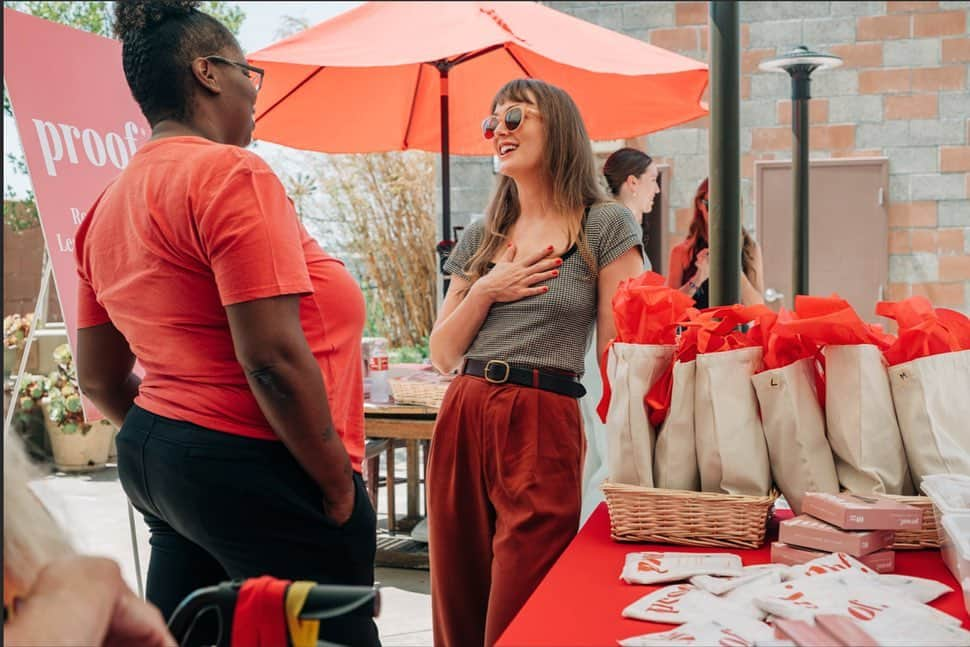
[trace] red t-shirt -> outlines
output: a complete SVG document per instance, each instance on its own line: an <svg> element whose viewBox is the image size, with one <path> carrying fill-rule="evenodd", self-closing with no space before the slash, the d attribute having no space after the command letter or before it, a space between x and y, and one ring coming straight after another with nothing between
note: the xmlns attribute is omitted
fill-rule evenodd
<svg viewBox="0 0 970 647"><path fill-rule="evenodd" d="M364 449L364 429L361 342L366 310L361 290L342 262L326 254L304 229L278 177L260 157L242 148L215 143L200 137L184 136L149 141L140 149L120 176L102 193L75 234L79 277L78 328L96 326L110 321L123 334L146 372L135 402L149 412L216 430L255 438L278 439L260 409L235 355L225 306L278 295L299 294L301 324L322 374L334 423L356 470L360 470Z"/></svg>

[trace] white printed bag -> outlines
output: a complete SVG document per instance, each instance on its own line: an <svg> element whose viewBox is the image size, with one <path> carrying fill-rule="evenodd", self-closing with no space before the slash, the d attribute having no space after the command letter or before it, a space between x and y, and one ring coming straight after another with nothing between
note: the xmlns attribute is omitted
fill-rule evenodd
<svg viewBox="0 0 970 647"><path fill-rule="evenodd" d="M694 416L694 400L696 359L688 362L675 362L672 371L672 383L670 407L657 435L654 457L654 468L653 472L655 487L667 489L700 491L700 476L698 468L695 441Z"/></svg>
<svg viewBox="0 0 970 647"><path fill-rule="evenodd" d="M928 356L889 367L889 375L895 410L914 484L918 486L924 476L931 474L954 474L970 476L970 350Z"/></svg>
<svg viewBox="0 0 970 647"><path fill-rule="evenodd" d="M696 448L702 491L742 495L764 496L768 494L772 484L766 443L758 408L758 400L750 378L761 366L763 349L759 347L747 347L728 351L699 354L696 361L694 412Z"/></svg>
<svg viewBox="0 0 970 647"><path fill-rule="evenodd" d="M655 432L648 419L644 398L648 390L674 359L675 345L647 345L616 342L610 345L607 361L607 375L612 393L609 404L605 426L607 439L608 479L614 483L622 483L653 488L653 455L655 439Z"/></svg>
<svg viewBox="0 0 970 647"><path fill-rule="evenodd" d="M839 484L831 449L825 433L825 416L815 391L815 358L804 358L784 367L766 370L751 377L759 401L772 475L795 514L800 514L804 492L823 492L835 494L839 493Z"/></svg>
<svg viewBox="0 0 970 647"><path fill-rule="evenodd" d="M860 344L856 345L829 345L824 348L826 385L826 419L829 442L833 452L839 481L844 488L855 493L882 493L896 495L913 495L913 487L891 393L889 377L884 357L876 345Z"/></svg>

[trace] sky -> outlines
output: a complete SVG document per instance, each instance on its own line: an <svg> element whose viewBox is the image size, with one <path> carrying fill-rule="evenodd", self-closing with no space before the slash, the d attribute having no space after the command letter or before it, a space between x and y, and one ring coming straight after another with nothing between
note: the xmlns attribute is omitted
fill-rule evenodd
<svg viewBox="0 0 970 647"><path fill-rule="evenodd" d="M306 19L311 26L319 23L362 4L362 2L285 2L236 2L246 13L245 20L240 30L239 37L240 44L245 52L253 52L278 40L277 31L280 27L284 16ZM8 154L22 155L22 148L14 119L4 114L4 185L11 185L18 197L23 197L30 186L28 178L24 175L15 173L8 160ZM261 143L260 149L271 149L285 155L286 149L273 144Z"/></svg>

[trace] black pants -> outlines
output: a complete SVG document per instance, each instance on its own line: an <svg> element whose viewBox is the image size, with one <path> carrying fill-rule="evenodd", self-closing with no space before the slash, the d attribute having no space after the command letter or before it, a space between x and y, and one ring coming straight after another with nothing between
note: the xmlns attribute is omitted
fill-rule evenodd
<svg viewBox="0 0 970 647"><path fill-rule="evenodd" d="M339 527L325 515L321 490L281 442L252 439L213 430L159 416L134 405L117 437L119 475L124 491L149 525L151 552L146 594L168 620L179 603L192 591L231 579L243 579L267 575L282 579L315 581L319 583L372 586L376 545L376 517L360 475L355 473L356 497L352 518ZM320 639L344 645L379 645L377 627L367 612L321 623Z"/></svg>

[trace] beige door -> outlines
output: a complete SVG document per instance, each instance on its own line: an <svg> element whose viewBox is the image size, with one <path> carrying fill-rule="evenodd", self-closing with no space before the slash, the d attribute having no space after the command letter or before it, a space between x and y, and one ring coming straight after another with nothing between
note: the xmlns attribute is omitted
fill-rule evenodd
<svg viewBox="0 0 970 647"><path fill-rule="evenodd" d="M888 193L888 158L815 159L810 165L810 196L809 275L810 295L828 296L835 292L850 303L864 320L876 322L875 305L880 298L888 279L888 227L886 197ZM793 307L793 221L791 161L758 161L755 166L755 185L758 241L763 249L766 301L773 309Z"/></svg>

